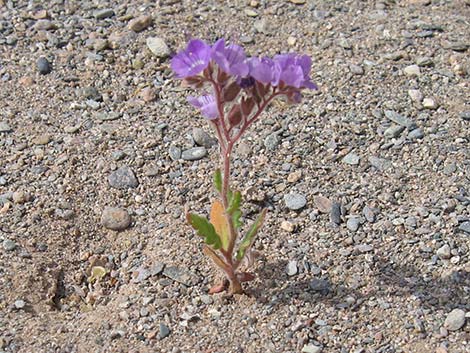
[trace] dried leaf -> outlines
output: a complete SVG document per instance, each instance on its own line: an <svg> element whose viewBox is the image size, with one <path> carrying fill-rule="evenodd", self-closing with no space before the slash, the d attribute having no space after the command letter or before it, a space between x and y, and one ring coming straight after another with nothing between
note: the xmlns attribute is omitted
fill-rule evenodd
<svg viewBox="0 0 470 353"><path fill-rule="evenodd" d="M237 260L242 260L244 256L246 251L253 245L255 238L255 237L265 218L265 217L267 210L266 208L262 210L262 211L258 216L254 223L252 225L240 244L236 256Z"/></svg>
<svg viewBox="0 0 470 353"><path fill-rule="evenodd" d="M225 102L230 102L234 100L238 95L241 89L241 88L237 82L235 81L231 83L223 89L223 98Z"/></svg>
<svg viewBox="0 0 470 353"><path fill-rule="evenodd" d="M224 208L221 202L216 199L213 203L210 214L210 220L215 229L216 233L218 234L222 244L222 248L227 251L230 239L230 229Z"/></svg>
<svg viewBox="0 0 470 353"><path fill-rule="evenodd" d="M188 222L198 233L198 235L202 236L206 244L211 245L214 249L218 249L222 246L221 240L218 235L213 225L205 218L191 213L187 213L186 217Z"/></svg>
<svg viewBox="0 0 470 353"><path fill-rule="evenodd" d="M241 282L248 282L254 280L256 278L255 275L252 274L248 272L240 272L242 273L237 273L237 279Z"/></svg>
<svg viewBox="0 0 470 353"><path fill-rule="evenodd" d="M203 253L207 256L211 258L218 267L227 272L229 269L229 265L226 264L225 261L222 260L216 252L209 247L204 245L203 248Z"/></svg>
<svg viewBox="0 0 470 353"><path fill-rule="evenodd" d="M89 284L90 283L94 283L102 279L108 272L104 267L100 266L93 266L91 270L91 275L88 279Z"/></svg>

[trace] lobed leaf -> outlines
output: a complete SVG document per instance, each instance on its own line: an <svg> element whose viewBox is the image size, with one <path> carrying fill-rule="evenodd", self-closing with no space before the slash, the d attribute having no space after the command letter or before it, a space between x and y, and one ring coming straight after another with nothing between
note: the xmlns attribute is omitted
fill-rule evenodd
<svg viewBox="0 0 470 353"><path fill-rule="evenodd" d="M240 244L236 256L237 260L242 260L246 252L253 244L257 233L264 221L266 213L267 213L267 209L266 208L261 211L261 212L256 219L243 239Z"/></svg>
<svg viewBox="0 0 470 353"><path fill-rule="evenodd" d="M206 218L191 213L187 213L186 217L189 224L197 231L199 235L203 237L206 244L211 245L215 249L219 249L222 245L221 240L214 227Z"/></svg>
<svg viewBox="0 0 470 353"><path fill-rule="evenodd" d="M230 228L226 217L224 208L221 202L217 200L215 200L211 208L210 217L210 221L212 224L221 241L221 246L224 250L228 249L230 238Z"/></svg>

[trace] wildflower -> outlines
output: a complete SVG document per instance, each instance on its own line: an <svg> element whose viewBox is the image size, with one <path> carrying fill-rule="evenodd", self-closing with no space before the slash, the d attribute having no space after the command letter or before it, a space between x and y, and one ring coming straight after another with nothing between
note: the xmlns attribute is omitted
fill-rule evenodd
<svg viewBox="0 0 470 353"><path fill-rule="evenodd" d="M247 62L245 53L243 48L235 44L225 45L225 40L222 38L216 42L213 46L212 51L212 57L213 59L223 71L231 75L243 77L247 76L249 72L249 68Z"/></svg>
<svg viewBox="0 0 470 353"><path fill-rule="evenodd" d="M174 56L171 62L171 68L176 74L176 78L184 78L196 75L203 71L209 64L211 57L211 47L201 40L197 39L193 39L188 44L187 48Z"/></svg>
<svg viewBox="0 0 470 353"><path fill-rule="evenodd" d="M276 55L273 60L279 72L279 81L283 81L285 85L297 88L302 88L317 89L317 86L311 81L309 76L311 67L311 59L306 55L302 55L300 56L292 53L286 54Z"/></svg>
<svg viewBox="0 0 470 353"><path fill-rule="evenodd" d="M211 120L217 119L219 115L218 110L217 104L214 95L204 95L199 97L191 96L187 97L188 102L195 107L201 110L202 115L208 119Z"/></svg>
<svg viewBox="0 0 470 353"><path fill-rule="evenodd" d="M250 71L250 75L256 80L265 84L270 83L274 86L278 85L280 71L278 67L276 67L275 63L272 59L265 57L262 58L254 57L249 60Z"/></svg>

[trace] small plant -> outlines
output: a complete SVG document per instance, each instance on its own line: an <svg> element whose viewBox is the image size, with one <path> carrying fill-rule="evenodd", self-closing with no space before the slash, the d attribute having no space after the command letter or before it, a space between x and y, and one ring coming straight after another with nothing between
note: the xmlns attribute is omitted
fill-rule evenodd
<svg viewBox="0 0 470 353"><path fill-rule="evenodd" d="M229 184L231 155L235 145L251 125L258 120L262 113L276 97L285 97L289 103L299 103L301 99L300 91L305 88L316 89L316 85L310 81L311 58L306 55L300 55L293 53L277 55L272 59L267 57L255 57L247 58L243 48L234 44L227 45L224 39L220 39L212 47L199 39L189 40L187 47L172 58L171 66L177 78L182 79L184 85L204 91L201 96L188 96L188 102L199 110L215 130L219 143L223 171L216 169L214 175L214 184L219 196L212 204L209 220L205 217L190 213L186 215L189 223L205 241L203 252L212 259L217 266L224 271L226 278L222 283L211 288L209 292L214 293L225 290L229 284L230 293L243 293L241 283L255 279L253 274L239 270L240 265L244 259L252 258L251 248L257 233L264 221L267 209L263 209L239 241L239 233L242 227L240 206L242 201L241 192L231 189Z"/></svg>

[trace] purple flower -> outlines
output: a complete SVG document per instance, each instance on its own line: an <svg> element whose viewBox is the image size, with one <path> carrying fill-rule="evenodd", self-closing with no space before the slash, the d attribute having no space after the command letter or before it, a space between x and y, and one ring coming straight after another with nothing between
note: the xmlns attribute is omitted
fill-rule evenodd
<svg viewBox="0 0 470 353"><path fill-rule="evenodd" d="M219 66L223 71L231 75L244 77L248 75L249 71L248 65L246 61L246 56L243 48L235 44L225 45L225 40L222 38L217 41L213 46L212 51L212 58Z"/></svg>
<svg viewBox="0 0 470 353"><path fill-rule="evenodd" d="M273 60L269 58L265 57L262 58L254 57L249 60L250 74L254 79L260 82L265 84L270 83L274 86L278 85L280 71Z"/></svg>
<svg viewBox="0 0 470 353"><path fill-rule="evenodd" d="M203 41L199 39L193 39L188 44L187 48L184 50L179 52L171 61L171 68L175 73L177 78L184 78L197 75L207 67L211 58L211 47Z"/></svg>
<svg viewBox="0 0 470 353"><path fill-rule="evenodd" d="M219 115L217 104L214 95L204 95L199 97L189 96L187 99L190 104L197 108L201 110L202 115L208 119L211 120L217 119Z"/></svg>
<svg viewBox="0 0 470 353"><path fill-rule="evenodd" d="M276 66L280 72L279 81L284 82L287 86L291 86L297 88L302 88L317 89L317 86L311 81L309 76L311 67L311 60L309 56L305 55L300 56L296 54L291 53L287 54L275 55L274 60Z"/></svg>

